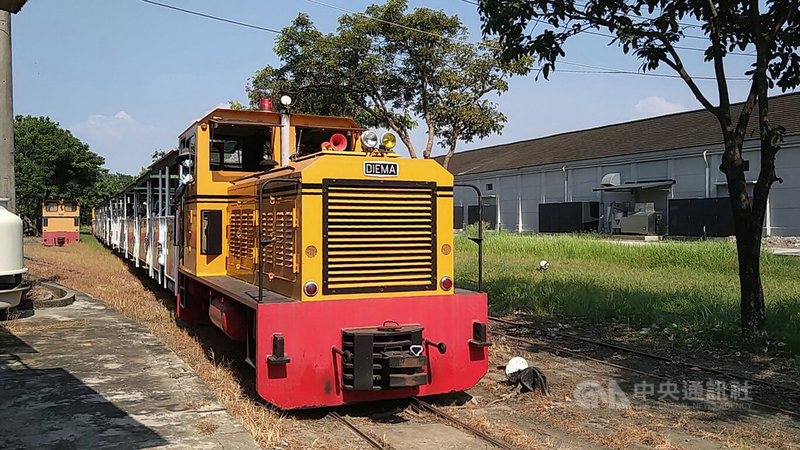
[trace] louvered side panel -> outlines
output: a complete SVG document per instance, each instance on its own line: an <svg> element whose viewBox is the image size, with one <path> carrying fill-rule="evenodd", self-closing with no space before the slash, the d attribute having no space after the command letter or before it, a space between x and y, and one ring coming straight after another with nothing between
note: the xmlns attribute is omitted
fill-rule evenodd
<svg viewBox="0 0 800 450"><path fill-rule="evenodd" d="M262 220L264 224L264 237L269 243L264 246L262 257L264 275L269 279L278 278L293 282L297 279L298 268L296 264L296 251L295 247L298 226L294 198L277 201L273 204L265 204L262 213Z"/></svg>
<svg viewBox="0 0 800 450"><path fill-rule="evenodd" d="M244 208L231 210L229 225L229 253L237 270L239 269L254 270L255 257L254 253L255 237L255 225L254 221L255 215L253 209Z"/></svg>

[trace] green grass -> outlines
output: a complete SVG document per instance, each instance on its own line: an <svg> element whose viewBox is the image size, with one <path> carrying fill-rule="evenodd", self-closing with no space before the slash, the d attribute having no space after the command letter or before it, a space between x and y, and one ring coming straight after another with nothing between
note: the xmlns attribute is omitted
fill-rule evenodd
<svg viewBox="0 0 800 450"><path fill-rule="evenodd" d="M81 242L86 244L90 248L97 250L105 250L105 248L91 233L91 228L89 227L83 228L86 226L82 226L80 232L80 236Z"/></svg>
<svg viewBox="0 0 800 450"><path fill-rule="evenodd" d="M720 342L739 346L741 339L739 324L739 290L735 244L728 242L670 242L641 246L619 245L591 235L548 236L487 233L484 243L484 290L488 293L491 312L498 314L519 311L547 317L570 316L601 322L616 319L637 328L654 326L675 328L678 343ZM784 353L800 354L800 258L779 256L764 252L761 259L762 277L767 306L769 340L781 342L775 349ZM474 289L476 285L477 247L462 234L456 237L456 281L462 287ZM550 270L537 270L540 260L550 261Z"/></svg>

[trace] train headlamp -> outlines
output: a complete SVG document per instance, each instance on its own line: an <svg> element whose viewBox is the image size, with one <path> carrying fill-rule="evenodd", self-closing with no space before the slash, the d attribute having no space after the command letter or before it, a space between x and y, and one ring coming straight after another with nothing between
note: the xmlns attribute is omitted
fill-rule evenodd
<svg viewBox="0 0 800 450"><path fill-rule="evenodd" d="M378 138L377 134L373 131L368 130L362 133L361 138L361 142L363 146L367 149L375 149L378 145Z"/></svg>
<svg viewBox="0 0 800 450"><path fill-rule="evenodd" d="M381 144L384 149L390 150L396 146L397 141L396 137L393 133L389 132L384 132L381 137Z"/></svg>
<svg viewBox="0 0 800 450"><path fill-rule="evenodd" d="M290 106L291 102L292 104L292 99L291 97L287 95L283 95L280 99L282 105L286 107Z"/></svg>

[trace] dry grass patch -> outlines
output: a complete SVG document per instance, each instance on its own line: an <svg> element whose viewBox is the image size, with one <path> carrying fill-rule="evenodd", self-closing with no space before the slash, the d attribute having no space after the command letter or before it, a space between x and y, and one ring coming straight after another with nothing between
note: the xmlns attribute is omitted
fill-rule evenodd
<svg viewBox="0 0 800 450"><path fill-rule="evenodd" d="M525 450L537 450L548 447L541 445L530 436L521 430L508 424L492 421L484 417L474 417L465 421L470 425L483 432L489 434L516 449Z"/></svg>
<svg viewBox="0 0 800 450"><path fill-rule="evenodd" d="M205 435L209 435L214 433L219 427L218 425L209 419L203 419L192 424L192 426L198 430L201 434Z"/></svg>
<svg viewBox="0 0 800 450"><path fill-rule="evenodd" d="M271 447L282 442L286 419L272 409L245 394L235 374L230 368L215 362L208 349L185 329L176 324L174 312L165 306L165 301L171 296L164 292L164 300L143 285L139 278L132 274L127 263L101 246L92 237L83 235L81 243L60 247L43 247L38 240L26 240L25 253L29 257L26 263L32 275L44 279L50 279L73 289L88 293L141 324L157 337L193 369L231 414L239 420L262 447Z"/></svg>
<svg viewBox="0 0 800 450"><path fill-rule="evenodd" d="M62 328L85 325L89 322L86 320L73 320L48 324L35 325L14 319L9 323L2 326L9 331L15 333L27 333L31 332Z"/></svg>

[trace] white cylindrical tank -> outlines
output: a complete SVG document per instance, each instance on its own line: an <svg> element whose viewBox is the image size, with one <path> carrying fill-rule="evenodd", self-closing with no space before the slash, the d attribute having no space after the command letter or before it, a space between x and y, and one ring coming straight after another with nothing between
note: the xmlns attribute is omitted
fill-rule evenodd
<svg viewBox="0 0 800 450"><path fill-rule="evenodd" d="M23 244L23 222L19 217L7 210L4 206L0 204L0 311L17 306L20 302L22 295L29 288L22 283L22 275L28 270L24 267Z"/></svg>
<svg viewBox="0 0 800 450"><path fill-rule="evenodd" d="M5 276L21 274L28 270L24 267L23 244L23 224L22 219L8 210L0 204L0 276Z"/></svg>

